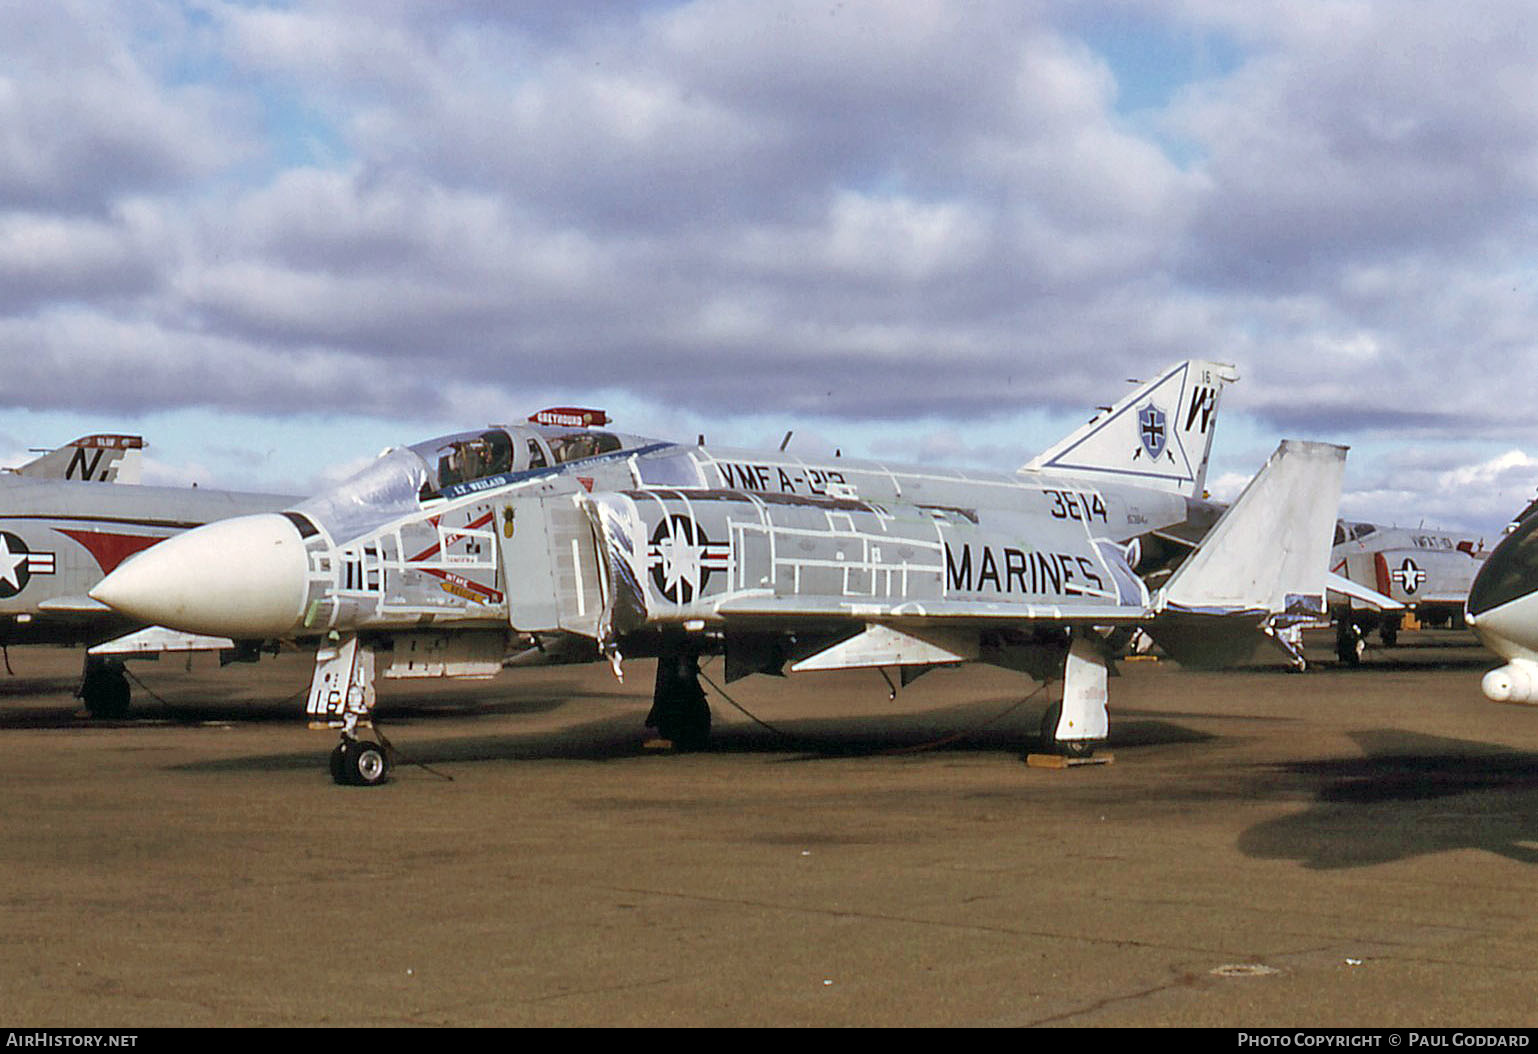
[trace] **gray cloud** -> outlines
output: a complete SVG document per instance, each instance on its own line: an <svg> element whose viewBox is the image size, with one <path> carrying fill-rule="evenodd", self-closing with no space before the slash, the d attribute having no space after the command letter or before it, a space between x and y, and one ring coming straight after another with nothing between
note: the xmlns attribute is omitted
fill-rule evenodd
<svg viewBox="0 0 1538 1054"><path fill-rule="evenodd" d="M13 6L0 16L0 401L119 414L196 405L270 415L329 411L343 391L353 413L428 419L475 399L521 407L531 392L606 390L708 419L770 413L862 421L1001 419L1031 405L1077 411L1113 396L1121 380L1189 355L1238 362L1246 378L1227 405L1268 430L1420 443L1456 440L1469 472L1529 436L1519 405L1491 376L1531 374L1538 321L1531 258L1538 145L1531 43L1538 19L1519 3L1403 11L1378 3L1257 9L1219 3L1070 5L745 3L525 5L332 2L279 7L232 5ZM1091 47L1098 13L1148 27L1149 49L1221 39L1222 64L1178 48L1131 66ZM914 454L995 444L915 438ZM1131 116L1119 108L1127 98L1160 100Z"/></svg>
<svg viewBox="0 0 1538 1054"><path fill-rule="evenodd" d="M190 32L180 13L153 4L122 9L66 2L54 4L12 4L0 11L0 50L5 58L0 86L0 209L103 213L128 194L172 192L239 159L249 147L241 139L247 109L241 101L177 77L163 48Z"/></svg>

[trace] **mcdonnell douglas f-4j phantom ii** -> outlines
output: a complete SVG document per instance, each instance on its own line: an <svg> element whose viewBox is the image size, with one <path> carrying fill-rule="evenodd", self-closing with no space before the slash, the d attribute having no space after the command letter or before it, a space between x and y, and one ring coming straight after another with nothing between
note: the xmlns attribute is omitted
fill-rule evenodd
<svg viewBox="0 0 1538 1054"><path fill-rule="evenodd" d="M535 416L558 423L492 427L392 449L349 481L276 514L242 517L190 531L127 561L91 594L144 622L239 639L310 639L321 643L307 705L313 723L342 732L331 766L338 783L375 783L386 778L387 751L358 735L372 723L376 661L386 677L493 676L511 650L562 658L658 657L650 725L679 745L699 746L709 734L710 712L698 680L701 655L724 653L728 681L748 674L897 666L908 678L932 666L978 660L1065 681L1063 698L1044 723L1045 735L1065 752L1087 752L1107 735L1108 635L1141 626L1177 655L1219 656L1323 612L1326 563L1344 463L1344 448L1286 442L1175 573L1153 595L1136 572L1140 536L1185 522L1201 490L1218 398L1232 368L1201 361L1172 367L1013 475L952 471L677 444L607 431L597 411Z"/></svg>
<svg viewBox="0 0 1538 1054"><path fill-rule="evenodd" d="M1374 600L1331 592L1339 660L1352 665L1359 663L1364 650L1363 632L1376 626L1384 646L1394 646L1405 609L1412 611L1420 621L1432 624L1454 623L1461 615L1473 581L1487 555L1482 541L1450 532L1342 521L1336 527L1335 544L1330 557L1332 573L1378 595ZM1398 605L1398 609L1383 607L1384 599Z"/></svg>

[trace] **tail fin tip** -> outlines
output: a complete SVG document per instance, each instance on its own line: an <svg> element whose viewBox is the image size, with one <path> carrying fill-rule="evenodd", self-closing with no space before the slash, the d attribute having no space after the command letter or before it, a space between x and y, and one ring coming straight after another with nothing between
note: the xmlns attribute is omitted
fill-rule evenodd
<svg viewBox="0 0 1538 1054"><path fill-rule="evenodd" d="M63 446L48 452L14 469L5 470L16 475L34 478L129 483L139 483L142 454L145 443L141 436L116 434L94 434L81 437Z"/></svg>
<svg viewBox="0 0 1538 1054"><path fill-rule="evenodd" d="M1022 467L1023 472L1049 470L1093 479L1114 480L1179 492L1189 497L1200 497L1204 484L1222 389L1240 378L1234 365L1194 359L1171 365L1110 408Z"/></svg>

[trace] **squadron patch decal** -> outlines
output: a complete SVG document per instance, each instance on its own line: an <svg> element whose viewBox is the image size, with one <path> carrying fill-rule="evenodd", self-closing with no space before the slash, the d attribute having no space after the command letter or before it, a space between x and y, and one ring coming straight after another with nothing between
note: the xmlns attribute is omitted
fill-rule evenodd
<svg viewBox="0 0 1538 1054"><path fill-rule="evenodd" d="M1167 443L1167 418L1164 411L1150 402L1138 411L1139 436L1142 452L1147 454L1150 460L1158 460L1165 451ZM1134 451L1134 459L1138 456L1139 451Z"/></svg>

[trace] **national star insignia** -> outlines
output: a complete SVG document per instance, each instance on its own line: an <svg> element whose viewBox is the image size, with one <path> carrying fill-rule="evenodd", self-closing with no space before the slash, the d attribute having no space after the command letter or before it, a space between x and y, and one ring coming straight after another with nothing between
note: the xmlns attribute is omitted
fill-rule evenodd
<svg viewBox="0 0 1538 1054"><path fill-rule="evenodd" d="M6 532L0 532L0 583L8 584L12 590L7 595L13 595L22 589L29 577L25 570L29 560L29 550L19 538ZM13 542L19 549L13 548Z"/></svg>

